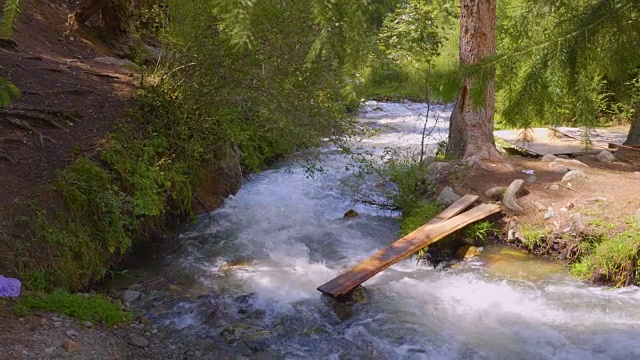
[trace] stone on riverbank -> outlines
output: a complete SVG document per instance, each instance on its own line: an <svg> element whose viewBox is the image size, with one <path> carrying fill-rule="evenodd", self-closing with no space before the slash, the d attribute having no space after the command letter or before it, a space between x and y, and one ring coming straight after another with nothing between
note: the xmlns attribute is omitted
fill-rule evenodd
<svg viewBox="0 0 640 360"><path fill-rule="evenodd" d="M522 212L523 208L517 203L517 195L525 181L521 179L515 179L509 186L505 192L503 196L503 202L507 208L513 211L518 212Z"/></svg>

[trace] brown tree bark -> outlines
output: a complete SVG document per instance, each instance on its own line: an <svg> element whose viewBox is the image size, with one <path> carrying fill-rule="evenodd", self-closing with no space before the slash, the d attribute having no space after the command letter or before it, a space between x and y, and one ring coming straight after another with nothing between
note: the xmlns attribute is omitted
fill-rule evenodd
<svg viewBox="0 0 640 360"><path fill-rule="evenodd" d="M75 17L78 24L83 24L94 16L102 10L109 2L109 0L92 0L87 6L83 7L78 11L76 12Z"/></svg>
<svg viewBox="0 0 640 360"><path fill-rule="evenodd" d="M118 37L127 33L128 27L127 20L128 6L131 6L125 2L118 2L114 0L91 0L87 5L83 7L75 13L75 17L78 24L83 24L95 16L100 13L102 16L103 27L110 36Z"/></svg>
<svg viewBox="0 0 640 360"><path fill-rule="evenodd" d="M473 85L473 78L465 78L462 82L450 123L446 156L450 159L461 159L466 162L475 165L482 165L487 162L503 161L501 154L496 150L493 133L495 94L494 79L490 80L486 85L484 103L482 107L475 107L470 98L470 91ZM477 63L480 59L495 54L496 48L496 0L461 0L460 66Z"/></svg>
<svg viewBox="0 0 640 360"><path fill-rule="evenodd" d="M640 145L640 101L636 102L635 110L631 126L626 140L623 145Z"/></svg>

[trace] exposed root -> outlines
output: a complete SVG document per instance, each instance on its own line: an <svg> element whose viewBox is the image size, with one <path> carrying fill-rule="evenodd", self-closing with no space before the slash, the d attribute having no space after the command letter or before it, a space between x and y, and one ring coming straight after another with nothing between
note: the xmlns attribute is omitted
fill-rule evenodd
<svg viewBox="0 0 640 360"><path fill-rule="evenodd" d="M0 111L0 115L4 115L6 117L11 116L13 117L40 121L48 124L59 129L63 129L63 126L57 123L53 117L46 115L42 114L30 113L18 110L2 109Z"/></svg>
<svg viewBox="0 0 640 360"><path fill-rule="evenodd" d="M15 136L3 136L5 137L0 137L0 143L27 143L22 138Z"/></svg>
<svg viewBox="0 0 640 360"><path fill-rule="evenodd" d="M0 159L4 159L14 164L17 162L11 157L9 155L2 151L0 151Z"/></svg>
<svg viewBox="0 0 640 360"><path fill-rule="evenodd" d="M120 77L114 75L103 73L96 72L87 70L83 70L83 73L89 74L98 77L102 77L106 78L113 79L121 80Z"/></svg>
<svg viewBox="0 0 640 360"><path fill-rule="evenodd" d="M37 135L39 138L42 147L43 145L44 147L44 141L46 140L51 142L55 144L58 144L55 140L48 136L43 134L32 126L32 125L25 121L18 119L12 118L8 118L8 121L12 124L18 127L31 132Z"/></svg>
<svg viewBox="0 0 640 360"><path fill-rule="evenodd" d="M95 91L88 88L78 88L58 89L38 91L32 90L21 90L22 94L39 95L43 95L64 94L81 95L85 95L85 93L90 93Z"/></svg>

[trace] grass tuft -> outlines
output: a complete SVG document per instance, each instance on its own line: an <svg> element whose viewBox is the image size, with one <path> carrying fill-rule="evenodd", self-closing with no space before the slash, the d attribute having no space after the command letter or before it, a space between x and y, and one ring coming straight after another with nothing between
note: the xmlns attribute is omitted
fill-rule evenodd
<svg viewBox="0 0 640 360"><path fill-rule="evenodd" d="M107 297L102 295L74 294L60 290L49 293L37 292L33 293L29 293L19 299L16 303L14 309L17 315L24 316L36 311L42 311L53 312L70 316L83 321L89 321L103 324L109 326L113 326L121 324L131 320L131 314L122 310L119 304Z"/></svg>

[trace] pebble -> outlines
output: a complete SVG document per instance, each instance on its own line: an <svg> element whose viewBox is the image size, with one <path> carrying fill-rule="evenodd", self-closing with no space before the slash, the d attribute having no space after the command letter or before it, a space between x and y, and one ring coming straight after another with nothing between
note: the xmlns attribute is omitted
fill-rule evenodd
<svg viewBox="0 0 640 360"><path fill-rule="evenodd" d="M639 225L640 223L640 208L636 210L635 215L635 220Z"/></svg>
<svg viewBox="0 0 640 360"><path fill-rule="evenodd" d="M69 330L65 332L66 336L73 340L77 339L79 335L78 334L78 333L72 330Z"/></svg>
<svg viewBox="0 0 640 360"><path fill-rule="evenodd" d="M54 328L58 328L62 326L62 322L58 321L54 321L56 322L53 322L53 326Z"/></svg>
<svg viewBox="0 0 640 360"><path fill-rule="evenodd" d="M561 187L557 184L553 184L548 188L552 191L558 191L560 188Z"/></svg>
<svg viewBox="0 0 640 360"><path fill-rule="evenodd" d="M551 154L545 154L541 159L542 162L551 162L555 160L556 160L557 157L555 155Z"/></svg>
<svg viewBox="0 0 640 360"><path fill-rule="evenodd" d="M86 328L91 328L93 327L93 323L88 321L86 321L83 323Z"/></svg>
<svg viewBox="0 0 640 360"><path fill-rule="evenodd" d="M445 187L441 192L437 198L437 201L445 205L450 205L452 204L461 198L461 196L455 193L451 187Z"/></svg>
<svg viewBox="0 0 640 360"><path fill-rule="evenodd" d="M587 177L584 171L580 170L572 170L564 175L562 179L563 184L564 183L572 181L581 181L586 180Z"/></svg>
<svg viewBox="0 0 640 360"><path fill-rule="evenodd" d="M66 340L63 344L62 346L65 351L70 353L73 352L80 350L81 346L80 344L74 341L70 340Z"/></svg>
<svg viewBox="0 0 640 360"><path fill-rule="evenodd" d="M140 291L132 290L123 290L120 297L125 304L129 304L135 301L140 298L141 294L141 292Z"/></svg>
<svg viewBox="0 0 640 360"><path fill-rule="evenodd" d="M615 156L610 152L606 150L604 150L597 154L596 157L600 162L612 162L616 160Z"/></svg>
<svg viewBox="0 0 640 360"><path fill-rule="evenodd" d="M537 181L537 177L535 176L529 176L527 179L527 183L535 183Z"/></svg>
<svg viewBox="0 0 640 360"><path fill-rule="evenodd" d="M489 189L485 192L485 196L491 199L497 199L501 198L504 193L506 189L505 187L498 186Z"/></svg>
<svg viewBox="0 0 640 360"><path fill-rule="evenodd" d="M144 348L148 346L149 346L149 341L145 338L141 336L135 335L129 339L129 344L137 347Z"/></svg>
<svg viewBox="0 0 640 360"><path fill-rule="evenodd" d="M569 172L569 168L562 166L557 166L553 168L553 170L555 173L559 173L563 174Z"/></svg>
<svg viewBox="0 0 640 360"><path fill-rule="evenodd" d="M544 219L546 220L552 218L554 215L555 217L555 212L553 208L549 207L547 212L544 215Z"/></svg>

